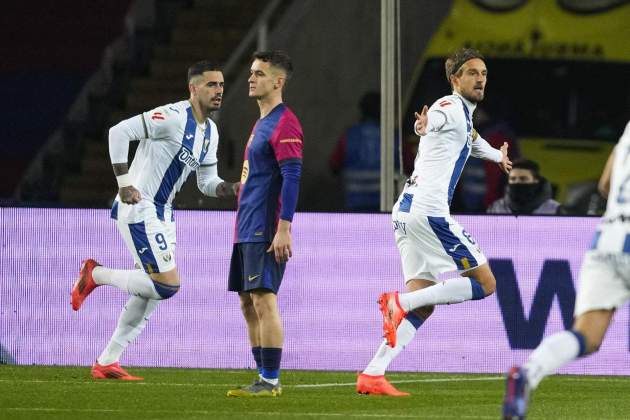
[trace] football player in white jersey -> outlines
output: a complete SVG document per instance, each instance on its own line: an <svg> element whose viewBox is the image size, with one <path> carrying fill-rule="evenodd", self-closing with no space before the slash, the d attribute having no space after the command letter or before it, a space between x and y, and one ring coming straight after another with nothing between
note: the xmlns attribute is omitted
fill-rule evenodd
<svg viewBox="0 0 630 420"><path fill-rule="evenodd" d="M216 197L236 196L239 184L224 182L217 174L217 148L219 138L216 125L210 118L211 113L220 108L224 87L223 74L217 66L207 61L201 61L188 68L189 99L162 106L118 123L109 130L109 153L119 189L111 213L124 240L135 261L136 270L120 270L103 267L93 259L83 260L80 272L71 292L71 303L74 310L79 310L86 297L98 286L111 285L131 295L123 309L112 337L92 368L91 373L94 378L132 380L143 379L132 375L120 367L118 360L129 343L140 334L159 302L174 295L180 287L180 279L176 268L174 251L176 242L172 200L192 171L196 171L198 188L205 195ZM131 166L128 171L128 151L131 140L140 142Z"/></svg>
<svg viewBox="0 0 630 420"><path fill-rule="evenodd" d="M537 387L543 378L551 374L574 359L597 352L613 317L615 310L630 300L630 162L628 158L630 154L630 121L626 126L623 134L608 159L599 182L600 193L608 199L605 213L596 230L590 250L585 253L580 272L574 314L574 322L572 329L555 334L543 340L522 367L515 366L508 372L503 410L504 419L523 419L526 415L529 392Z"/></svg>
<svg viewBox="0 0 630 420"><path fill-rule="evenodd" d="M381 295L379 303L384 319L384 339L370 363L357 380L356 391L363 394L380 394L394 396L408 395L392 386L383 375L391 362L414 337L417 329L432 313L435 305L459 303L470 299L482 299L495 291L495 279L483 254L475 241L449 214L449 206L457 183L469 155L497 162L506 174L512 166L507 155L507 142L499 150L492 147L473 129L472 116L477 103L484 98L487 70L481 54L471 49L460 49L446 60L446 76L452 88L453 94L438 99L429 109L425 106L421 112L416 114L415 132L421 137L413 172L392 211L393 225L396 241L401 257L406 286L408 293L389 292ZM456 270L461 276L439 283L438 275Z"/></svg>

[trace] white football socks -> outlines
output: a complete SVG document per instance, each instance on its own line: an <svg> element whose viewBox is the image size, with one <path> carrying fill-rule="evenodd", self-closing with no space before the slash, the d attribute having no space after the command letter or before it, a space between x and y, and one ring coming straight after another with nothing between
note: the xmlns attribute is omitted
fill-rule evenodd
<svg viewBox="0 0 630 420"><path fill-rule="evenodd" d="M530 387L534 390L543 378L553 373L558 369L579 356L580 350L580 344L575 334L570 331L563 331L544 339L536 349L530 356L527 362L524 366Z"/></svg>
<svg viewBox="0 0 630 420"><path fill-rule="evenodd" d="M393 349L388 345L386 340L383 340L373 358L363 372L365 374L373 376L380 376L384 374L389 365L412 340L415 335L417 330L411 322L405 318L401 322L397 330L397 344Z"/></svg>
<svg viewBox="0 0 630 420"><path fill-rule="evenodd" d="M402 308L407 312L421 307L434 305L459 303L473 299L473 292L470 278L458 277L459 278L450 279L422 289L411 292L399 294L399 301Z"/></svg>
<svg viewBox="0 0 630 420"><path fill-rule="evenodd" d="M102 366L111 364L118 361L126 347L143 331L150 316L158 306L159 300L148 299L138 296L130 296L119 317L117 326L108 344L96 361Z"/></svg>
<svg viewBox="0 0 630 420"><path fill-rule="evenodd" d="M107 268L102 266L98 266L93 269L92 274L95 283L101 285L110 285L118 288L132 295L140 296L149 299L163 299L157 292L151 279L148 274L141 270L122 270Z"/></svg>

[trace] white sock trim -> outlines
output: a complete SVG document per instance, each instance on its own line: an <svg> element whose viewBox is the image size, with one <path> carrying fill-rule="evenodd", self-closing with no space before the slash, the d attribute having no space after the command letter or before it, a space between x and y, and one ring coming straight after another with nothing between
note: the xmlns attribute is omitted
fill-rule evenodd
<svg viewBox="0 0 630 420"><path fill-rule="evenodd" d="M576 336L571 331L564 331L545 338L531 355L524 366L530 387L534 390L542 380L547 376L554 373L561 367L565 365L579 356L580 344Z"/></svg>

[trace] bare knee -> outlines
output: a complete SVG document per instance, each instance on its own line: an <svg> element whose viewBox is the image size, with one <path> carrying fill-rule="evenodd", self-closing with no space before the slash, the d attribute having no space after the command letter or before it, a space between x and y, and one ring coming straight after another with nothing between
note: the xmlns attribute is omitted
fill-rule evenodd
<svg viewBox="0 0 630 420"><path fill-rule="evenodd" d="M152 280L165 284L173 286L180 286L180 279L176 268L175 268L167 272L161 273L151 273L150 276Z"/></svg>
<svg viewBox="0 0 630 420"><path fill-rule="evenodd" d="M153 283L155 289L162 299L167 299L172 297L179 291L180 287L180 281L176 268L164 273L154 273L150 274L151 279Z"/></svg>
<svg viewBox="0 0 630 420"><path fill-rule="evenodd" d="M587 339L586 343L585 354L590 354L595 353L599 350L602 343L602 341L588 341Z"/></svg>
<svg viewBox="0 0 630 420"><path fill-rule="evenodd" d="M264 317L270 313L272 309L270 305L268 303L261 299L256 299L258 300L254 300L253 307L254 311L260 319Z"/></svg>
<svg viewBox="0 0 630 420"><path fill-rule="evenodd" d="M277 304L276 297L273 293L269 292L255 292L251 294L254 309L259 319L268 318L266 317L277 315Z"/></svg>
<svg viewBox="0 0 630 420"><path fill-rule="evenodd" d="M240 308L246 320L254 319L258 318L256 311L254 307L254 304L249 294L240 294Z"/></svg>
<svg viewBox="0 0 630 420"><path fill-rule="evenodd" d="M590 355L597 352L600 348L604 337L589 330L582 330L575 328L570 332L574 333L580 342L581 352L580 356Z"/></svg>
<svg viewBox="0 0 630 420"><path fill-rule="evenodd" d="M484 279L485 280L481 283L480 281L480 283L484 291L486 297L487 296L491 295L495 292L496 288L496 280L493 274L490 272L488 277Z"/></svg>
<svg viewBox="0 0 630 420"><path fill-rule="evenodd" d="M481 287L483 291L484 297L490 295L494 293L496 289L496 280L494 276L487 263L474 269L464 273L462 273L463 276L468 277L473 281L477 282Z"/></svg>
<svg viewBox="0 0 630 420"><path fill-rule="evenodd" d="M576 319L572 330L576 335L583 350L583 354L590 354L598 351L603 341L606 332L611 322L614 310L596 310L587 312L581 315Z"/></svg>
<svg viewBox="0 0 630 420"><path fill-rule="evenodd" d="M434 280L420 279L414 279L407 281L406 286L408 292L412 292L418 290L433 286L436 284ZM425 321L432 314L434 310L434 306L424 306L426 307L421 307L414 310L413 313L423 321Z"/></svg>

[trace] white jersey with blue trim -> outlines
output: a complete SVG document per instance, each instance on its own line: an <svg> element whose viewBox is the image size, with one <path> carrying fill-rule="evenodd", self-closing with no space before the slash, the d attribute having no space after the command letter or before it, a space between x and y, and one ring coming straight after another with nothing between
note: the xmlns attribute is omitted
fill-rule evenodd
<svg viewBox="0 0 630 420"><path fill-rule="evenodd" d="M607 207L594 239L593 248L603 252L617 253L619 252L630 253L630 123L629 121L614 150L614 156Z"/></svg>
<svg viewBox="0 0 630 420"><path fill-rule="evenodd" d="M139 222L144 219L148 207L155 209L155 215L161 220L170 220L172 216L172 200L190 174L202 165L217 165L217 151L219 138L216 124L207 117L203 124L198 124L195 120L190 102L185 100L179 102L162 106L141 114L144 132L129 171L133 186L140 191L142 198L140 204L128 205L120 202L120 197L116 197L118 218L129 223Z"/></svg>
<svg viewBox="0 0 630 420"><path fill-rule="evenodd" d="M414 213L430 216L445 216L450 214L449 208L455 188L467 160L471 153L472 143L472 116L476 105L456 94L452 94L438 99L428 110L429 125L432 126L431 119L445 121L440 126L434 127L426 135L421 137L412 175L409 179L397 203L402 207L408 204Z"/></svg>

